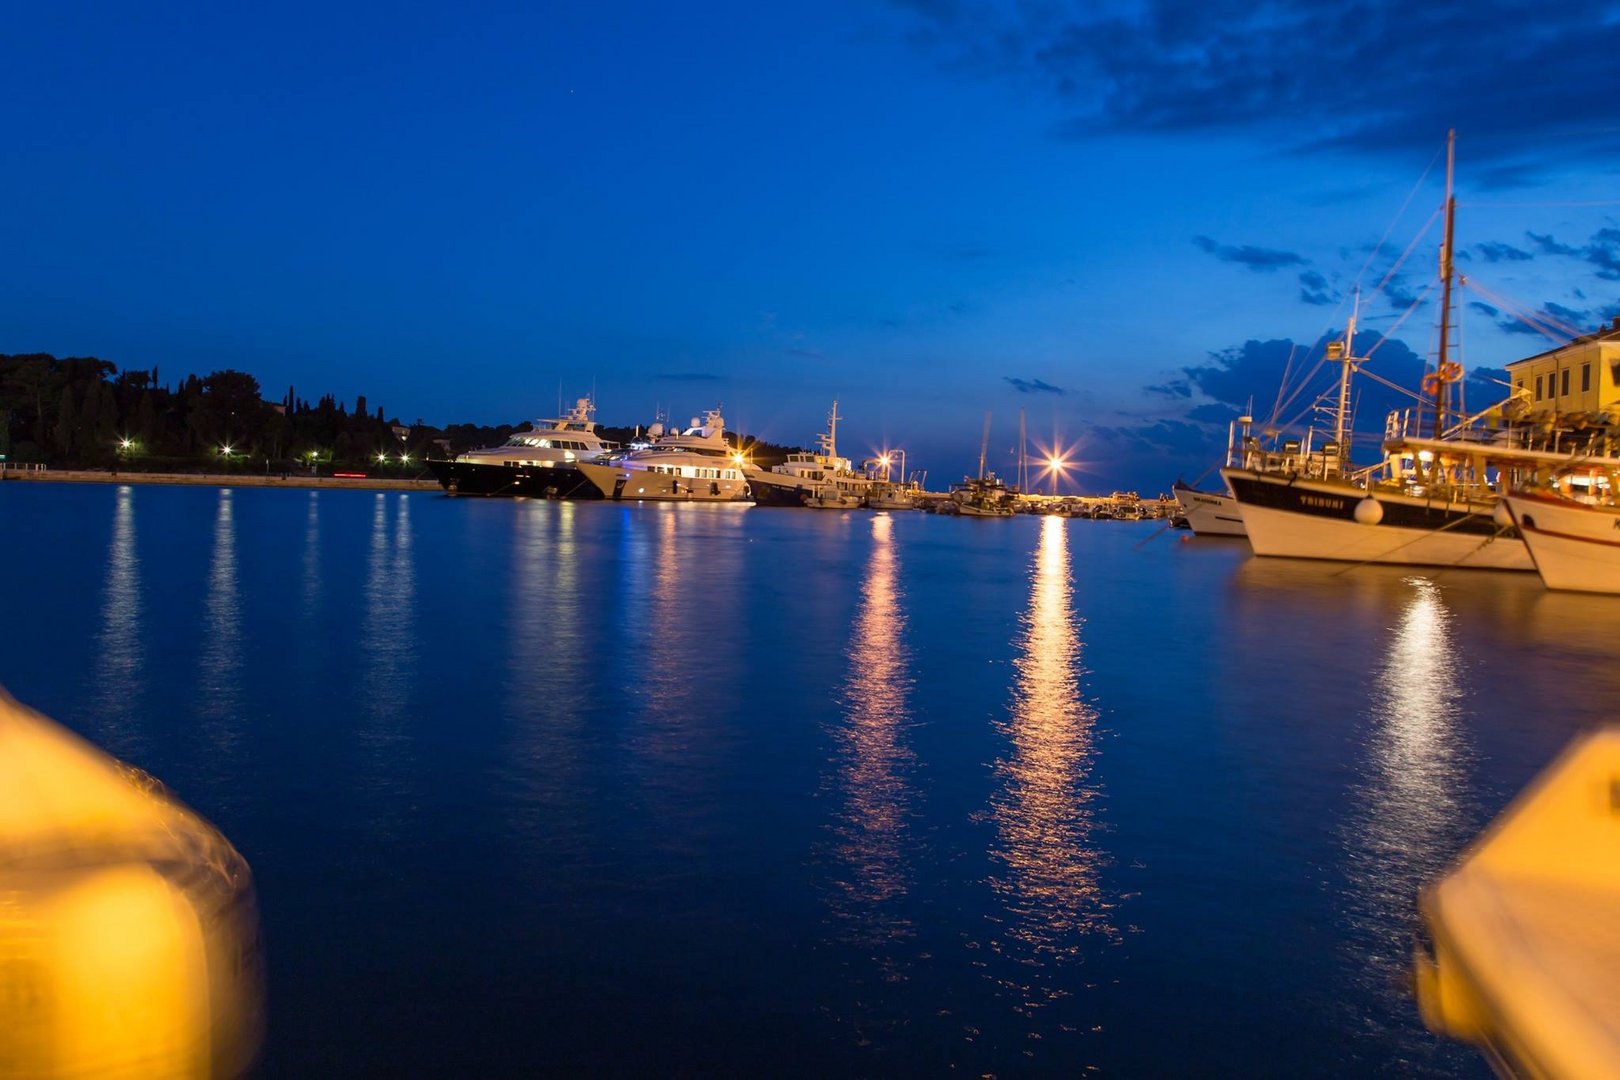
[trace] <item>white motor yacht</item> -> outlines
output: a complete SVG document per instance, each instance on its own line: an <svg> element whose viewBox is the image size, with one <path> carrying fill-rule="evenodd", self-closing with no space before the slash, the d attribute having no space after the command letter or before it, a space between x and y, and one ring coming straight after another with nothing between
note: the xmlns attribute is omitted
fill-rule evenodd
<svg viewBox="0 0 1620 1080"><path fill-rule="evenodd" d="M688 429L667 432L660 423L648 427L649 442L597 462L580 462L578 468L606 498L627 500L698 501L732 501L747 498L748 484L742 470L741 457L728 441L720 407L707 411L702 419L693 418Z"/></svg>

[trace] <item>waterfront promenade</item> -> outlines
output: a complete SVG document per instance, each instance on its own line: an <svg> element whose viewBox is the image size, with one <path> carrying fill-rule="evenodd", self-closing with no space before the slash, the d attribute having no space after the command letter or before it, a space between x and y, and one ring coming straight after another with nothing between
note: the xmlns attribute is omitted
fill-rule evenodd
<svg viewBox="0 0 1620 1080"><path fill-rule="evenodd" d="M133 471L50 469L14 467L0 468L0 482L90 483L95 484L153 484L222 487L255 487L321 489L424 491L441 491L439 483L431 478L338 477L279 472L266 474L240 472L218 473L162 473Z"/></svg>

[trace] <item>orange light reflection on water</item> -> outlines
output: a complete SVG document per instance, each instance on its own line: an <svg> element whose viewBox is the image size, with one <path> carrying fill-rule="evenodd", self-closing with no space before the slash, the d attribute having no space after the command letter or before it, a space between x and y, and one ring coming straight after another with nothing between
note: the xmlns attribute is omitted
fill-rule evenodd
<svg viewBox="0 0 1620 1080"><path fill-rule="evenodd" d="M893 518L886 513L872 518L872 545L847 655L849 667L843 694L845 713L835 738L839 766L837 784L843 799L839 821L835 825L837 861L849 871L837 884L836 910L855 934L871 941L909 936L912 924L895 903L906 896L910 885L907 832L914 798L909 779L913 755L902 739L909 722L910 668L904 637L906 623L898 580L899 565L893 537Z"/></svg>
<svg viewBox="0 0 1620 1080"><path fill-rule="evenodd" d="M1002 727L1011 744L1011 754L995 765L1000 786L990 805L998 842L990 855L1006 868L991 883L1003 905L1002 935L992 945L1000 952L1011 952L1037 968L1075 954L1086 936L1117 937L1099 881L1103 857L1094 845L1096 785L1089 780L1094 761L1096 711L1082 700L1078 688L1079 624L1072 606L1071 566L1064 519L1049 516L1042 521L1015 670L1011 715ZM1022 987L1028 1005L1064 995L1055 985L1042 988Z"/></svg>

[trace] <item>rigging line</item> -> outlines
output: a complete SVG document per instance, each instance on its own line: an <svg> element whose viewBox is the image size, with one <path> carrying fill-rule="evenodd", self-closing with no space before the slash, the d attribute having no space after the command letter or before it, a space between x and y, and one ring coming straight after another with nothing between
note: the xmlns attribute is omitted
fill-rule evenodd
<svg viewBox="0 0 1620 1080"><path fill-rule="evenodd" d="M1273 424L1282 407L1283 394L1287 387L1294 359L1298 349L1298 343L1292 343L1282 378L1279 384L1278 393L1271 414L1270 420Z"/></svg>
<svg viewBox="0 0 1620 1080"><path fill-rule="evenodd" d="M1563 322L1549 313L1540 311L1533 311L1520 305L1517 301L1497 293L1469 278L1467 283L1473 290L1507 311L1516 318L1551 338L1557 339L1547 328L1554 330L1571 338L1580 337L1582 332L1578 328Z"/></svg>
<svg viewBox="0 0 1620 1080"><path fill-rule="evenodd" d="M1377 293L1381 292L1386 284L1398 273L1404 262L1408 259L1442 212L1441 210L1436 210L1396 261L1388 270L1373 292Z"/></svg>
<svg viewBox="0 0 1620 1080"><path fill-rule="evenodd" d="M1473 209L1512 209L1579 208L1620 206L1620 200L1593 200L1591 201L1572 201L1531 203L1479 203L1471 202L1458 204L1460 208Z"/></svg>
<svg viewBox="0 0 1620 1080"><path fill-rule="evenodd" d="M1369 254L1367 259L1353 280L1358 285L1376 257L1382 249L1384 242L1402 217L1440 159L1444 151L1443 145L1436 150L1430 162L1416 182L1382 236ZM1425 232L1433 220L1432 216L1430 222L1424 226L1420 233Z"/></svg>
<svg viewBox="0 0 1620 1080"><path fill-rule="evenodd" d="M1436 287L1439 282L1431 281L1424 288L1414 301L1389 328L1383 331L1378 342L1369 350L1367 356L1363 360L1369 360L1387 343L1392 339L1392 335L1414 314Z"/></svg>
<svg viewBox="0 0 1620 1080"><path fill-rule="evenodd" d="M1365 377L1411 398L1420 403L1426 400L1424 396L1410 389L1374 373L1364 370L1360 373Z"/></svg>

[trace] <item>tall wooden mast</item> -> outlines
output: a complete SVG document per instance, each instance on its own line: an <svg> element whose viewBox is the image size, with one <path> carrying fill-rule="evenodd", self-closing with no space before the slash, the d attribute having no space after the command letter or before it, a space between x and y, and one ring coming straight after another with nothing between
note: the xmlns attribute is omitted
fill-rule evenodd
<svg viewBox="0 0 1620 1080"><path fill-rule="evenodd" d="M1434 437L1440 438L1448 423L1450 407L1451 379L1448 375L1450 369L1449 340L1453 270L1453 245L1455 214L1454 175L1454 155L1455 129L1448 131L1444 238L1440 254L1440 271L1442 283L1442 304L1436 373Z"/></svg>

